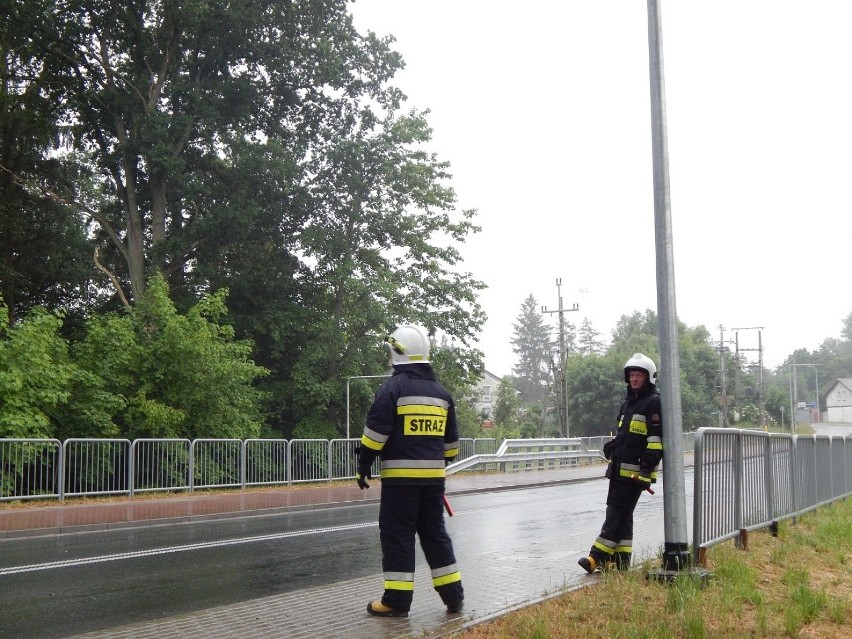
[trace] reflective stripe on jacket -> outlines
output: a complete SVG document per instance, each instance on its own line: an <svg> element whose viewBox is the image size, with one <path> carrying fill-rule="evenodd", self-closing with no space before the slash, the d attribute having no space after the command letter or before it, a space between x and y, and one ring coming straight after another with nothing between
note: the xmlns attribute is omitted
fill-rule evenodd
<svg viewBox="0 0 852 639"><path fill-rule="evenodd" d="M647 383L637 394L628 390L628 394L621 407L617 424L617 433L611 448L611 463L610 476L614 479L630 480L634 479L649 485L656 481L656 470L663 456L661 403L659 393L653 385Z"/></svg>

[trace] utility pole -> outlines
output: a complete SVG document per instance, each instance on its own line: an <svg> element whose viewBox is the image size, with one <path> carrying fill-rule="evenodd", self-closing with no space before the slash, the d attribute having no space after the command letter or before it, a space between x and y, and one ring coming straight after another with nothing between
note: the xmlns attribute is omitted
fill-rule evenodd
<svg viewBox="0 0 852 639"><path fill-rule="evenodd" d="M797 426L796 413L798 398L797 390L796 369L795 355L793 355L791 360L790 373L790 387L791 409L791 434L796 434Z"/></svg>
<svg viewBox="0 0 852 639"><path fill-rule="evenodd" d="M560 420L560 432L565 438L569 437L569 425L567 399L567 355L565 339L565 328L564 313L578 311L580 307L575 302L570 310L564 308L561 293L561 278L557 278L556 283L558 294L558 301L559 305L557 310L549 311L546 306L542 306L542 314L559 313L559 343L560 367L554 367L554 373L558 381L557 404L561 404L559 412Z"/></svg>
<svg viewBox="0 0 852 639"><path fill-rule="evenodd" d="M724 333L724 326L719 324L720 334L719 346L720 360L720 427L727 428L729 425L726 380L726 365Z"/></svg>
<svg viewBox="0 0 852 639"><path fill-rule="evenodd" d="M741 397L740 378L740 369L741 367L739 347L738 333L735 333L735 388L734 392L735 412L735 423L739 422L741 418L740 395Z"/></svg>
<svg viewBox="0 0 852 639"><path fill-rule="evenodd" d="M763 327L743 327L731 329L736 332L737 348L738 351L758 351L758 387L757 392L758 396L759 424L764 431L768 431L765 406L765 391L764 386L762 333ZM738 330L758 330L758 348L739 348Z"/></svg>

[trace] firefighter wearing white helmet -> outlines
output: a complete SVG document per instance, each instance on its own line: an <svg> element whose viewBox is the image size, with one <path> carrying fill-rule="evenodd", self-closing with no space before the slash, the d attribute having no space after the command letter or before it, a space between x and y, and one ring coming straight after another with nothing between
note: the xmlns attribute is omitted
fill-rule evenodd
<svg viewBox="0 0 852 639"><path fill-rule="evenodd" d="M383 617L407 617L413 599L415 564L415 536L419 537L421 546L431 570L432 584L450 613L462 611L464 594L451 540L444 524L444 497L446 466L459 452L459 435L454 402L448 391L437 381L430 362L430 343L426 331L421 326L401 325L385 340L393 370L392 375L379 389L368 413L360 446L356 479L362 489L369 488L370 471L376 457L380 457L382 485L379 522L384 578L384 592L381 598L368 603L367 610L371 615Z"/></svg>
<svg viewBox="0 0 852 639"><path fill-rule="evenodd" d="M663 456L661 400L656 385L657 370L653 360L641 353L635 353L624 365L624 378L627 385L627 395L620 408L615 439L604 444L603 451L609 462L606 476L610 478L605 519L600 534L594 542L588 555L577 562L588 572L610 567L624 570L630 567L633 542L633 514L642 492L648 490L656 480L656 470Z"/></svg>
<svg viewBox="0 0 852 639"><path fill-rule="evenodd" d="M657 370L653 361L648 357L641 353L635 353L626 363L624 367L624 378L626 383L629 383L629 374L631 370L637 370L644 371L648 374L648 378L651 383L655 385L657 376Z"/></svg>
<svg viewBox="0 0 852 639"><path fill-rule="evenodd" d="M390 360L393 365L412 363L430 364L430 342L428 336L422 327L411 325L401 325L392 334L385 339L390 355Z"/></svg>

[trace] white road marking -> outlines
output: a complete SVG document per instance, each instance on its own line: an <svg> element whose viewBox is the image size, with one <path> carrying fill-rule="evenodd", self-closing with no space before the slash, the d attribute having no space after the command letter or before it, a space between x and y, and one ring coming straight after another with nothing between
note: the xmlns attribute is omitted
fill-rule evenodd
<svg viewBox="0 0 852 639"><path fill-rule="evenodd" d="M0 568L0 576L92 564L183 552L200 549L231 546L273 540L360 529L378 526L378 522L367 522L365 523L310 529L299 531L294 531L224 540L182 545L139 551L44 563L5 568Z"/></svg>

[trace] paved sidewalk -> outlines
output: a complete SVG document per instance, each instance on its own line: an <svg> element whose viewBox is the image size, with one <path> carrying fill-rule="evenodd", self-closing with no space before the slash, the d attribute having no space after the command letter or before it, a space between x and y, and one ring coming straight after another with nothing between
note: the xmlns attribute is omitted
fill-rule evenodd
<svg viewBox="0 0 852 639"><path fill-rule="evenodd" d="M532 548L523 557L487 558L465 562L464 575L470 586L463 613L449 616L436 597L417 597L408 619L377 619L365 614L365 593L375 593L378 576L373 575L327 586L303 590L80 635L75 639L217 639L223 637L247 639L312 639L316 638L365 639L407 639L444 636L450 632L491 619L565 591L596 583L599 577L585 575L575 567L577 548ZM298 508L317 508L345 502L378 500L379 490L361 491L354 483L329 486L298 486L260 492L239 491L193 496L124 499L120 501L16 508L0 504L0 538L64 534L112 528L155 525L204 518L231 517ZM447 494L456 495L603 479L604 466L598 463L559 470L454 475L447 479ZM418 567L417 581L429 582L428 567Z"/></svg>

